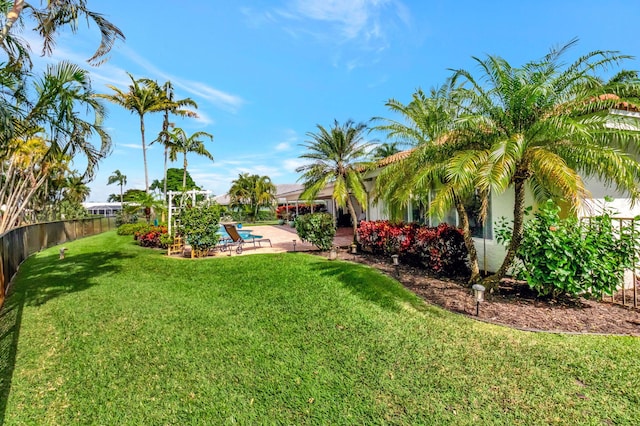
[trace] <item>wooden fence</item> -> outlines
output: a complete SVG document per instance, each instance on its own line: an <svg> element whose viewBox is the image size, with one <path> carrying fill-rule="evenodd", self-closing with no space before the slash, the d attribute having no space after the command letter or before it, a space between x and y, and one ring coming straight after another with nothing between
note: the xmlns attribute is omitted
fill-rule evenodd
<svg viewBox="0 0 640 426"><path fill-rule="evenodd" d="M43 249L80 238L101 233L116 228L114 217L97 217L93 218L42 223L24 226L10 230L0 236L0 307L2 306L10 283L21 263L31 255Z"/></svg>

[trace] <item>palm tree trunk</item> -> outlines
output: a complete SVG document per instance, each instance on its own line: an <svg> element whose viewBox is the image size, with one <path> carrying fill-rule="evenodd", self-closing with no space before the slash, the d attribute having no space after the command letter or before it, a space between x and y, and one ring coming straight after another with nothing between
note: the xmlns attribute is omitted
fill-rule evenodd
<svg viewBox="0 0 640 426"><path fill-rule="evenodd" d="M124 207L123 198L123 183L121 179L120 183L121 191L120 197L121 201L121 209L122 211Z"/></svg>
<svg viewBox="0 0 640 426"><path fill-rule="evenodd" d="M168 202L167 195L167 179L168 159L168 148L165 144L164 157L164 178L163 193L165 202Z"/></svg>
<svg viewBox="0 0 640 426"><path fill-rule="evenodd" d="M0 33L0 43L3 43L12 27L18 19L23 9L25 4L24 0L15 0L12 9L7 13L6 17L6 21Z"/></svg>
<svg viewBox="0 0 640 426"><path fill-rule="evenodd" d="M480 277L477 252L472 235L470 230L468 214L464 205L460 200L456 200L456 208L460 221L465 245L467 249L469 258L469 266L471 271L471 275L469 279L469 283L473 283L479 281Z"/></svg>
<svg viewBox="0 0 640 426"><path fill-rule="evenodd" d="M186 187L186 183L187 169L187 155L185 151L184 156L183 175L183 191Z"/></svg>
<svg viewBox="0 0 640 426"><path fill-rule="evenodd" d="M165 139L164 148L164 177L163 194L165 202L168 202L167 195L167 179L168 157L168 138L167 134L169 126L169 110L165 109L164 113L163 126L163 138Z"/></svg>
<svg viewBox="0 0 640 426"><path fill-rule="evenodd" d="M145 131L144 120L143 115L140 115L140 125L142 144L143 158L145 178L145 193L149 193L148 171L147 168L146 148L145 139Z"/></svg>
<svg viewBox="0 0 640 426"><path fill-rule="evenodd" d="M515 257L516 252L522 242L523 236L524 215L525 207L525 185L526 179L522 178L515 178L514 183L515 200L514 203L514 216L512 236L507 252L502 264L496 273L486 278L483 282L489 288L495 288L510 268Z"/></svg>
<svg viewBox="0 0 640 426"><path fill-rule="evenodd" d="M353 230L353 242L357 244L357 238L358 220L357 215L350 196L347 196L347 207L349 211L351 218Z"/></svg>

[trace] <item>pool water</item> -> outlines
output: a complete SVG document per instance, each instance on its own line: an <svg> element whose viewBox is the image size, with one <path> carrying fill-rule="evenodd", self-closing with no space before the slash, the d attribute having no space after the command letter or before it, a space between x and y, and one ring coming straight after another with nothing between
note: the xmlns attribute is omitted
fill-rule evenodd
<svg viewBox="0 0 640 426"><path fill-rule="evenodd" d="M252 234L252 230L248 230L238 229L238 233L242 239L246 240L250 240L254 238L258 239L263 237L261 236ZM229 238L229 236L225 230L223 226L222 225L218 231L219 235L224 238Z"/></svg>

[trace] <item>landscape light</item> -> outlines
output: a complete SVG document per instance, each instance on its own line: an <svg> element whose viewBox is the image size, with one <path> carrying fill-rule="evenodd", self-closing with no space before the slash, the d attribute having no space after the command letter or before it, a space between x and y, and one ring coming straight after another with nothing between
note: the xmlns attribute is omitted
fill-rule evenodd
<svg viewBox="0 0 640 426"><path fill-rule="evenodd" d="M472 287L476 303L476 316L479 316L479 307L481 302L484 302L484 299L485 287L479 284L474 284Z"/></svg>

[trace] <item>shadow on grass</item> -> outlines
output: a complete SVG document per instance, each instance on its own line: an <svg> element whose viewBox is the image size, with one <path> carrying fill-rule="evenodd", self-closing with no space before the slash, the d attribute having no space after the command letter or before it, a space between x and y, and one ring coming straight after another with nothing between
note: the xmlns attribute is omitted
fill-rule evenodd
<svg viewBox="0 0 640 426"><path fill-rule="evenodd" d="M65 295L85 290L95 285L95 277L102 275L116 273L120 270L119 260L130 257L121 253L107 252L105 253L90 253L73 255L61 260L57 254L53 254L29 259L23 264L0 313L0 425L4 423L5 415L15 363L23 310L25 306L39 306L54 298Z"/></svg>
<svg viewBox="0 0 640 426"><path fill-rule="evenodd" d="M373 268L341 261L327 261L319 261L313 268L322 275L330 276L338 279L350 292L364 300L375 303L381 308L397 312L403 309L408 305L417 310L423 312L428 310L428 306L420 298L409 292L399 283L381 273Z"/></svg>

